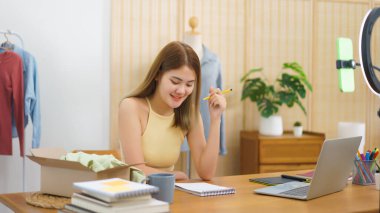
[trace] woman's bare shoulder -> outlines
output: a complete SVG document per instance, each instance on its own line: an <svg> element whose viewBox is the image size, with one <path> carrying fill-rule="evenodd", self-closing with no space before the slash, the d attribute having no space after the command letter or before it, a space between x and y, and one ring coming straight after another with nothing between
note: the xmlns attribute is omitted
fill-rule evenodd
<svg viewBox="0 0 380 213"><path fill-rule="evenodd" d="M141 135L144 129L145 129L148 117L149 111L149 107L147 101L143 98L129 97L131 98L126 98L121 101L119 108L119 121L121 121L121 123L126 122L128 123L133 122L133 123L138 122L140 123L141 133Z"/></svg>
<svg viewBox="0 0 380 213"><path fill-rule="evenodd" d="M130 97L122 100L119 107L121 111L131 112L131 113L135 112L136 113L137 111L138 114L149 110L145 99L143 98Z"/></svg>

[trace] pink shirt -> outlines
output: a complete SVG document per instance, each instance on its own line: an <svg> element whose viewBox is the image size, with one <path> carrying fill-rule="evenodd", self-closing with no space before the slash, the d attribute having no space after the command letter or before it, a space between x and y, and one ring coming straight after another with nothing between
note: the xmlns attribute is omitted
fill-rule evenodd
<svg viewBox="0 0 380 213"><path fill-rule="evenodd" d="M0 54L0 155L12 155L12 104L13 106L13 110L20 146L20 155L23 156L24 154L24 100L23 75L22 60L15 52L7 51Z"/></svg>

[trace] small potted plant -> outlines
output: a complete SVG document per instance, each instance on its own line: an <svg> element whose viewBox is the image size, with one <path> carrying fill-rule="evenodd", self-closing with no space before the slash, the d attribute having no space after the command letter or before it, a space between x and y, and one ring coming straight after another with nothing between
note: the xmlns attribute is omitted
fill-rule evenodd
<svg viewBox="0 0 380 213"><path fill-rule="evenodd" d="M278 73L278 77L273 81L268 80L262 71L262 68L253 68L240 79L243 85L241 100L249 99L251 101L256 103L261 116L260 118L259 133L265 135L272 135L277 136L283 134L282 120L281 116L277 115L279 109L283 104L290 108L297 105L303 112L306 116L306 110L301 101L301 100L305 98L307 90L312 91L312 85L308 80L306 74L300 64L296 62L291 62L289 63L283 63L282 71ZM252 76L257 74L261 74L261 76L250 77Z"/></svg>
<svg viewBox="0 0 380 213"><path fill-rule="evenodd" d="M293 130L294 136L299 137L301 137L303 133L303 129L302 125L300 121L296 121L293 126Z"/></svg>

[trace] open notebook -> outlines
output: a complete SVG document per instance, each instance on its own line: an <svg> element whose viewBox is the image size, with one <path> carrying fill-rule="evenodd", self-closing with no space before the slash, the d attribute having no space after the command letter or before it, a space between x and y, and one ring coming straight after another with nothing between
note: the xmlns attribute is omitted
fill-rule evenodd
<svg viewBox="0 0 380 213"><path fill-rule="evenodd" d="M232 194L236 193L234 188L221 186L216 185L202 182L197 182L199 183L175 183L176 189L190 193L195 195L204 197L205 196L214 196L221 195Z"/></svg>

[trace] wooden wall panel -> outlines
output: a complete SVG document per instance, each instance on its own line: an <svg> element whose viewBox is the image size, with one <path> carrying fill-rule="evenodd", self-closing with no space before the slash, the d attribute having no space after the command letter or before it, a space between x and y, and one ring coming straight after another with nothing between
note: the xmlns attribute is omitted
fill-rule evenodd
<svg viewBox="0 0 380 213"><path fill-rule="evenodd" d="M170 41L177 40L179 29L178 27L182 21L178 1L174 0L157 0L153 1L147 0L112 0L112 7L111 64L111 115L110 140L111 148L118 148L118 138L117 119L118 103L142 81L150 66L159 50Z"/></svg>
<svg viewBox="0 0 380 213"><path fill-rule="evenodd" d="M338 75L335 66L336 54L336 39L339 37L347 37L353 39L354 49L354 58L359 59L358 54L358 37L362 19L369 8L369 3L357 3L335 2L321 1L316 3L318 13L314 16L317 22L314 33L315 44L313 62L313 84L315 91L312 95L313 104L310 120L312 124L311 128L317 131L324 132L328 138L337 136L337 126L339 121L358 122L366 122L366 104L370 95L364 81L360 68L355 71L355 93L341 93L338 88Z"/></svg>
<svg viewBox="0 0 380 213"><path fill-rule="evenodd" d="M302 65L307 75L311 78L311 48L312 44L311 40L312 26L312 5L311 1L287 0L289 1L275 0L269 1L248 1L247 11L248 15L246 23L247 44L246 63L246 71L254 67L262 67L264 76L265 75L269 82L273 83L281 71L283 63L296 61ZM279 113L283 116L284 128L289 130L297 119L305 124L305 128L309 129L306 121L307 117L303 113L301 109L295 107L291 109L284 106L280 108ZM245 103L245 109L244 114L247 115L245 119L245 129L258 129L259 119L260 117L256 105L247 100ZM307 94L307 100L303 102L308 112L308 100L311 94Z"/></svg>
<svg viewBox="0 0 380 213"><path fill-rule="evenodd" d="M223 82L225 88L233 88L233 93L227 96L228 106L226 113L226 130L228 153L226 157L220 157L217 176L238 174L240 154L239 137L240 130L258 129L259 114L255 105L247 101L240 102L241 86L240 77L252 67L263 67L268 80L273 81L281 71L282 63L296 61L302 65L313 85L315 91L308 94L304 103L308 112L306 116L296 106L292 109L282 107L279 112L283 117L285 129L291 129L294 120L301 120L307 130L324 132L328 138L337 136L337 122L342 121L366 122L366 148L380 146L380 119L375 115L380 105L379 98L370 93L364 82L360 69L356 69L355 74L356 92L348 94L339 93L337 73L335 68L336 52L336 38L343 36L351 38L354 44L355 59L358 59L357 48L358 35L362 18L368 9L380 4L380 1L362 0L355 1L347 0L206 0L112 0L111 99L111 124L110 139L111 148L118 148L117 117L118 102L142 80L158 51L167 43L174 40L182 40L184 32L189 31L188 21L190 17L195 16L200 20L198 30L202 35L203 43L212 51L218 55L222 64ZM177 166L183 170L183 157Z"/></svg>

